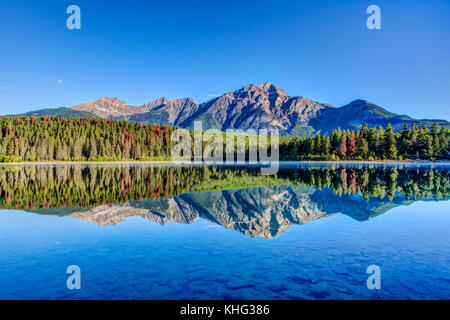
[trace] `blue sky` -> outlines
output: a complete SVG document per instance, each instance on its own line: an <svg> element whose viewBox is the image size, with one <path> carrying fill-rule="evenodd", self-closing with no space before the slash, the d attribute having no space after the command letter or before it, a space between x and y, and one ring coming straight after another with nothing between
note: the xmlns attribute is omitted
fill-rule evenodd
<svg viewBox="0 0 450 320"><path fill-rule="evenodd" d="M69 106L105 96L120 98L136 106L163 96L172 99L190 96L200 102L251 83L274 82L292 95L301 95L311 99L340 106L358 98L369 100L393 112L420 118L442 118L450 120L450 4L449 0L407 1L260 1L204 1L195 0L175 1L97 1L72 0L37 1L1 0L0 8L0 114L14 113L49 107ZM76 3L81 9L82 30L67 30L66 25L66 7ZM366 8L372 4L380 5L382 30L369 30L366 26Z"/></svg>

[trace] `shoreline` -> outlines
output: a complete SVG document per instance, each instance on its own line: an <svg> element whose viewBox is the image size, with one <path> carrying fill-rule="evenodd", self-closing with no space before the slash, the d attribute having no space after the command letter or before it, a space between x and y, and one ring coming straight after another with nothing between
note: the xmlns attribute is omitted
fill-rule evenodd
<svg viewBox="0 0 450 320"><path fill-rule="evenodd" d="M151 164L160 165L200 165L211 166L215 165L242 166L256 166L267 165L271 164L266 162L264 163L259 162L257 163L239 163L213 162L175 161L36 161L32 162L10 162L0 163L0 166L11 166L34 165L95 165L93 164L102 165L147 165ZM450 165L450 161L420 161L408 160L404 161L394 160L375 160L371 161L367 160L359 161L355 160L335 161L303 160L285 160L274 162L282 165L309 164L394 164L433 165Z"/></svg>

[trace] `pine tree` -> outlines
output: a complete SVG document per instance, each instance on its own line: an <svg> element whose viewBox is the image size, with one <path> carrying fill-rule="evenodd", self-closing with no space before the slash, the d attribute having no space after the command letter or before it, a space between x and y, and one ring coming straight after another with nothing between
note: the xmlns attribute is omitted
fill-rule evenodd
<svg viewBox="0 0 450 320"><path fill-rule="evenodd" d="M369 146L367 141L363 134L361 132L358 138L356 146L356 152L358 156L362 159L366 159L368 158L369 150Z"/></svg>
<svg viewBox="0 0 450 320"><path fill-rule="evenodd" d="M77 140L74 144L72 158L73 156L73 160L77 161L82 160L83 156L83 144L84 144L82 140L81 139L77 139Z"/></svg>
<svg viewBox="0 0 450 320"><path fill-rule="evenodd" d="M369 136L369 131L368 124L366 123L364 123L361 129L360 133L364 139L365 138L367 141Z"/></svg>
<svg viewBox="0 0 450 320"><path fill-rule="evenodd" d="M376 158L377 152L377 147L378 149L377 143L378 139L377 138L377 132L376 128L372 127L369 130L367 142L368 142L369 150L369 155L373 157L374 158Z"/></svg>
<svg viewBox="0 0 450 320"><path fill-rule="evenodd" d="M61 141L60 141L57 146L56 153L56 160L61 161L67 160L66 159L66 148L65 144Z"/></svg>
<svg viewBox="0 0 450 320"><path fill-rule="evenodd" d="M347 154L349 157L353 157L356 153L356 141L355 132L353 131L351 131L348 137L347 142Z"/></svg>
<svg viewBox="0 0 450 320"><path fill-rule="evenodd" d="M98 156L97 144L95 138L93 137L92 136L90 140L89 151L89 159L94 160L96 160Z"/></svg>
<svg viewBox="0 0 450 320"><path fill-rule="evenodd" d="M341 137L340 145L339 150L339 156L343 157L346 156L347 152L347 135L346 131L343 131Z"/></svg>
<svg viewBox="0 0 450 320"><path fill-rule="evenodd" d="M438 124L436 123L434 123L432 128L431 135L433 142L433 155L435 156L439 156L441 151L441 144L439 140L440 128Z"/></svg>
<svg viewBox="0 0 450 320"><path fill-rule="evenodd" d="M330 138L327 136L326 136L324 141L323 152L325 156L329 156L330 154Z"/></svg>
<svg viewBox="0 0 450 320"><path fill-rule="evenodd" d="M417 146L416 149L417 149L417 153L422 156L430 156L429 152L430 150L428 144L428 138L429 130L425 128L422 128L418 130ZM431 141L431 146L432 144L432 139Z"/></svg>
<svg viewBox="0 0 450 320"><path fill-rule="evenodd" d="M413 124L413 125L410 138L410 148L409 152L412 154L417 154L419 150L418 149L419 128L418 128L417 124Z"/></svg>
<svg viewBox="0 0 450 320"><path fill-rule="evenodd" d="M384 130L382 126L378 126L377 130L376 139L376 146L375 150L376 152L376 156L379 158L383 158L385 149L384 147L385 139L385 134Z"/></svg>
<svg viewBox="0 0 450 320"><path fill-rule="evenodd" d="M411 134L408 125L405 124L402 131L400 131L399 152L401 154L406 156L410 151L411 145L411 140L410 136Z"/></svg>
<svg viewBox="0 0 450 320"><path fill-rule="evenodd" d="M397 150L395 134L394 135L393 129L390 123L386 126L386 131L384 137L384 141L385 157L388 159L397 159L397 155L398 151Z"/></svg>
<svg viewBox="0 0 450 320"><path fill-rule="evenodd" d="M434 154L433 145L433 141L432 137L428 136L426 140L427 141L426 146L426 153L429 158L432 159Z"/></svg>
<svg viewBox="0 0 450 320"><path fill-rule="evenodd" d="M316 135L315 144L315 154L319 155L322 154L323 150L323 147L322 136L319 134Z"/></svg>
<svg viewBox="0 0 450 320"><path fill-rule="evenodd" d="M338 130L334 129L333 131L332 129L332 134L330 140L330 153L334 154L338 154L339 152L340 145L341 139L341 134L340 129Z"/></svg>
<svg viewBox="0 0 450 320"><path fill-rule="evenodd" d="M439 136L440 148L439 155L443 157L447 155L449 146L449 137L446 130L442 127L440 131Z"/></svg>

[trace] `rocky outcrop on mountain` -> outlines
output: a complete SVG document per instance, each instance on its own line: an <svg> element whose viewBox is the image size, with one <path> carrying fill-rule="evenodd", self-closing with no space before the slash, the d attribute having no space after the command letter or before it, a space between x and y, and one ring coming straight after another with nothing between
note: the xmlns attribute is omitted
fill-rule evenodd
<svg viewBox="0 0 450 320"><path fill-rule="evenodd" d="M117 98L110 98L104 97L97 100L93 101L70 107L73 110L91 113L97 116L104 118L117 117L121 117L133 114L145 112L145 108L134 107L129 105L124 101Z"/></svg>
<svg viewBox="0 0 450 320"><path fill-rule="evenodd" d="M71 213L71 217L104 225L115 225L132 216L139 216L163 225L169 222L188 224L202 218L231 230L235 230L251 237L262 237L268 239L272 239L282 234L292 225L302 225L321 218L343 213L359 221L364 221L381 214L398 205L411 203L402 198L394 199L393 203L387 200L373 199L366 201L359 195L348 195L338 196L329 189L319 190L313 187L274 186L268 187L218 191L185 194L168 199L150 200L144 200L123 205L103 206L86 211Z"/></svg>
<svg viewBox="0 0 450 320"><path fill-rule="evenodd" d="M198 109L199 105L191 98L179 99L170 101L166 100L161 100L161 98L155 101L160 101L160 104L153 102L144 106L148 111L143 113L133 114L129 116L121 117L131 121L146 123L154 123L167 124L175 126L181 126L181 123L194 114Z"/></svg>
<svg viewBox="0 0 450 320"><path fill-rule="evenodd" d="M363 123L367 123L371 126L392 124L395 130L399 130L406 124L410 126L415 123L422 127L431 127L435 121L441 126L450 129L450 122L443 120L417 120L405 115L394 114L376 105L364 100L356 100L342 107L337 108L331 105L314 101L301 96L290 96L282 88L268 82L258 85L250 84L238 90L230 92L200 104L189 98L170 100L163 97L140 106L132 106L117 98L104 98L74 106L69 109L45 109L45 116L70 116L78 117L82 114L104 118L123 119L136 122L166 124L179 127L193 129L195 121L201 121L203 129L218 129L224 131L228 129L256 130L263 129L278 129L282 136L308 136L318 133L329 133L336 128L357 130L362 127ZM37 111L33 114L39 114L43 112Z"/></svg>
<svg viewBox="0 0 450 320"><path fill-rule="evenodd" d="M128 218L135 216L139 216L146 217L147 213L147 210L135 208L131 207L127 205L113 205L115 206L104 205L91 209L87 211L83 211L71 213L70 216L82 220L90 222L94 222L101 226L116 225L122 222Z"/></svg>

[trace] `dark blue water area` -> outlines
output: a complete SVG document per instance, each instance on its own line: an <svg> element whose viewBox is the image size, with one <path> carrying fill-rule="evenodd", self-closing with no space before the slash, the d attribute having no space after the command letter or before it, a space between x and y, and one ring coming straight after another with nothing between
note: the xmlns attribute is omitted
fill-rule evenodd
<svg viewBox="0 0 450 320"><path fill-rule="evenodd" d="M48 216L20 211L0 210L0 299L446 299L450 298L450 213L448 201L419 201L407 206L396 207L384 214L361 223L345 215L338 214L302 225L295 225L279 236L271 240L258 237L250 238L239 232L199 219L191 224L168 223L163 226L139 217L132 217L115 226L103 226L69 217ZM81 290L69 290L66 285L68 265L78 265L81 270ZM369 265L378 265L381 271L381 290L368 290L366 283L369 274L365 272Z"/></svg>

